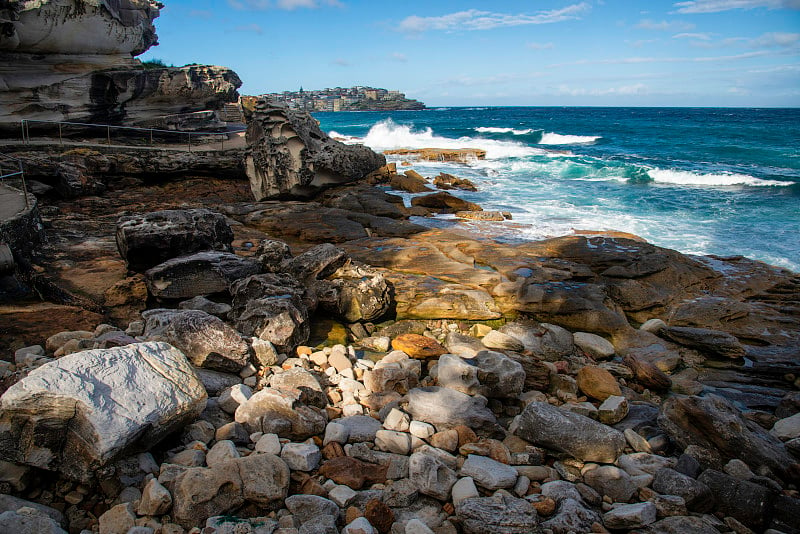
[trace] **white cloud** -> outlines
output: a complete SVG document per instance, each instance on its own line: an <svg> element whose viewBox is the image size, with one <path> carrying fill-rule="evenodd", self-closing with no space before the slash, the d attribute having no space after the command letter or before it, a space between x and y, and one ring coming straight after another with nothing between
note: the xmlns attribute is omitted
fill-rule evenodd
<svg viewBox="0 0 800 534"><path fill-rule="evenodd" d="M331 63L338 66L345 67L350 66L351 63L345 59L341 58L337 58Z"/></svg>
<svg viewBox="0 0 800 534"><path fill-rule="evenodd" d="M678 2L674 4L677 13L691 14L702 13L713 13L737 9L752 9L761 7L765 7L771 9L778 9L782 8L791 9L800 9L800 0L692 0L688 1Z"/></svg>
<svg viewBox="0 0 800 534"><path fill-rule="evenodd" d="M675 39L689 39L703 41L708 41L712 39L711 34L707 33L680 33L672 36Z"/></svg>
<svg viewBox="0 0 800 534"><path fill-rule="evenodd" d="M395 53L390 54L389 58L393 61L399 62L403 62L403 63L408 61L408 57L404 54L397 52L393 52Z"/></svg>
<svg viewBox="0 0 800 534"><path fill-rule="evenodd" d="M647 30L666 31L684 31L693 29L696 25L682 21L668 21L664 20L660 21L656 21L649 19L643 19L635 26L638 28Z"/></svg>
<svg viewBox="0 0 800 534"><path fill-rule="evenodd" d="M560 22L579 18L584 13L591 9L590 3L582 2L578 4L573 4L560 9L539 12L532 15L521 14L515 15L489 12L472 9L436 17L424 17L413 15L405 18L399 25L399 31L411 33L418 33L430 30L449 31L465 30L469 31L478 30L487 30L496 28L535 24L546 24Z"/></svg>
<svg viewBox="0 0 800 534"><path fill-rule="evenodd" d="M649 94L650 89L646 84L638 83L636 84L600 89L573 88L566 85L562 85L556 88L555 94L559 95L574 96L609 96L614 95L623 96L644 95Z"/></svg>
<svg viewBox="0 0 800 534"><path fill-rule="evenodd" d="M800 33L770 32L749 41L748 45L755 48L784 47L791 47L800 42Z"/></svg>
<svg viewBox="0 0 800 534"><path fill-rule="evenodd" d="M532 42L526 44L527 48L535 50L553 49L555 45L551 42L543 43Z"/></svg>
<svg viewBox="0 0 800 534"><path fill-rule="evenodd" d="M275 8L286 10L292 10L300 8L310 8L314 9L324 5L338 7L344 6L339 0L247 0L228 0L228 4L233 8L237 10L263 10Z"/></svg>

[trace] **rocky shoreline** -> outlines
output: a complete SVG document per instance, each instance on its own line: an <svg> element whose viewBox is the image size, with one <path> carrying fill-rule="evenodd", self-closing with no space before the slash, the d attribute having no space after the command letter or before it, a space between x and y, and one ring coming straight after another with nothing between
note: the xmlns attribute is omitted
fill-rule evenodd
<svg viewBox="0 0 800 534"><path fill-rule="evenodd" d="M485 211L456 194L475 185L450 174L429 178L385 164L385 156L327 138L312 118L265 99L247 104L247 149L199 151L17 147L5 151L24 162L37 203L30 211L40 244L18 238L14 244L15 271L0 278L0 531L17 533L188 534L381 534L800 533L800 275L745 258L691 257L621 234L589 232L537 242L503 243L469 231L434 229L412 222L439 213L453 214L473 225L510 224L506 213ZM160 4L146 0L124 0L125 18L101 1L70 12L64 23L110 23L133 51L156 42L152 24ZM482 156L478 152L429 149L403 156L455 160ZM217 95L235 90L234 75L223 87L201 79L190 94ZM409 205L391 190L419 194ZM122 68L117 52L106 51L116 68Z"/></svg>

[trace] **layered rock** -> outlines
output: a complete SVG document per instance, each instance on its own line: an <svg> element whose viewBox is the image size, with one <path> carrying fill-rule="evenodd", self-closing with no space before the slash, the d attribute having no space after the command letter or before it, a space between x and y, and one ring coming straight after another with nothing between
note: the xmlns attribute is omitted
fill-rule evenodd
<svg viewBox="0 0 800 534"><path fill-rule="evenodd" d="M281 104L262 98L248 117L246 169L254 199L259 200L271 198L308 198L325 186L352 182L363 178L385 164L385 158L362 145L347 145L333 140L321 131L318 124L308 113L291 110Z"/></svg>
<svg viewBox="0 0 800 534"><path fill-rule="evenodd" d="M198 416L206 404L206 391L182 353L169 345L161 343L145 343L119 348L87 351L70 355L42 366L13 386L0 399L0 450L5 459L49 470L58 470L69 478L87 480L93 477L97 469L104 466L134 445L151 446L170 433Z"/></svg>
<svg viewBox="0 0 800 534"><path fill-rule="evenodd" d="M152 0L124 0L113 2L94 0L68 0L64 2L46 0L38 2L7 1L0 10L4 24L0 45L0 85L5 92L0 108L0 124L18 122L21 118L30 119L104 123L141 122L168 115L221 108L224 103L236 100L241 82L234 72L224 67L194 65L177 68L148 68L132 58L158 43L153 21L159 14L161 4ZM219 126L219 121L212 116L211 124Z"/></svg>

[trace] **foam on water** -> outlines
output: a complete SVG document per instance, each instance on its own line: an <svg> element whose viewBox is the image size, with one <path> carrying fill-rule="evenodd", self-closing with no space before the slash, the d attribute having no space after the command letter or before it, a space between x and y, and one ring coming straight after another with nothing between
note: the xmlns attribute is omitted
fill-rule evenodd
<svg viewBox="0 0 800 534"><path fill-rule="evenodd" d="M413 125L398 124L389 119L378 122L372 127L363 139L350 138L350 140L362 143L375 150L436 148L445 149L460 149L471 148L485 150L487 159L520 158L543 154L543 150L527 146L517 142L474 138L470 137L448 138L435 135L431 128L426 128L420 131L415 131ZM331 131L332 136L336 133Z"/></svg>
<svg viewBox="0 0 800 534"><path fill-rule="evenodd" d="M548 145L563 145L586 144L591 144L602 138L601 136L589 136L565 135L549 132L543 134L539 144Z"/></svg>
<svg viewBox="0 0 800 534"><path fill-rule="evenodd" d="M516 135L524 135L532 133L535 130L531 129L524 129L520 130L512 128L488 127L477 127L473 129L480 133L497 133L495 134L510 133Z"/></svg>
<svg viewBox="0 0 800 534"><path fill-rule="evenodd" d="M655 183L672 184L676 185L695 186L717 187L722 186L752 186L756 187L777 186L790 186L795 182L760 179L749 175L731 173L709 174L703 174L687 171L683 171L664 169L650 169L646 172Z"/></svg>

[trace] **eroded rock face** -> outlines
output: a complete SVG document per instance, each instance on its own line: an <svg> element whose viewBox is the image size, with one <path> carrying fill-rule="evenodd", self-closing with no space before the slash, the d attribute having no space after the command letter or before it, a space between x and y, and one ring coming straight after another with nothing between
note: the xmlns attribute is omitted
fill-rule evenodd
<svg viewBox="0 0 800 534"><path fill-rule="evenodd" d="M233 282L260 272L260 266L257 261L226 252L206 251L171 259L150 269L145 272L145 280L150 294L161 299L186 299L201 295L207 295L226 291Z"/></svg>
<svg viewBox="0 0 800 534"><path fill-rule="evenodd" d="M0 123L11 123L22 118L45 120L63 120L102 123L141 122L168 115L220 108L226 102L236 101L241 82L234 72L224 67L194 65L177 68L145 68L134 58L158 42L153 22L162 6L154 0L121 0L113 2L97 0L46 0L35 2L6 2L0 9L0 17L5 21L0 46L0 84L5 92L0 108ZM210 123L221 124L212 113Z"/></svg>
<svg viewBox="0 0 800 534"><path fill-rule="evenodd" d="M205 407L207 395L206 391L184 355L166 343L141 343L118 348L92 350L73 354L41 366L8 390L0 399L0 454L6 460L31 465L48 470L59 470L66 477L79 480L90 480L97 469L105 465L138 442L143 446L151 446L170 433L196 418Z"/></svg>
<svg viewBox="0 0 800 534"><path fill-rule="evenodd" d="M306 112L298 112L266 99L261 99L256 105L255 110L248 118L246 168L254 198L260 200L271 198L307 198L325 186L346 183L361 179L385 164L385 157L361 145L347 145L331 139L319 129L318 123Z"/></svg>
<svg viewBox="0 0 800 534"><path fill-rule="evenodd" d="M224 216L206 209L199 208L184 210L165 210L130 216L120 218L117 223L116 240L119 253L128 263L129 270L141 272L153 267L169 259L201 251L214 250L225 252L232 252L231 245L234 235Z"/></svg>

